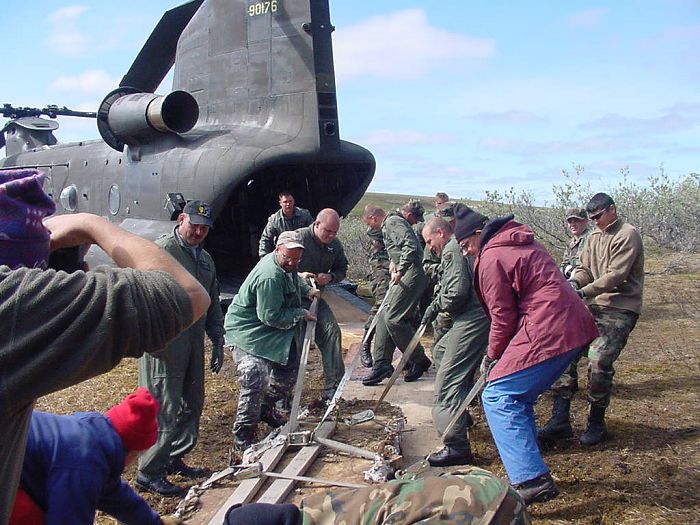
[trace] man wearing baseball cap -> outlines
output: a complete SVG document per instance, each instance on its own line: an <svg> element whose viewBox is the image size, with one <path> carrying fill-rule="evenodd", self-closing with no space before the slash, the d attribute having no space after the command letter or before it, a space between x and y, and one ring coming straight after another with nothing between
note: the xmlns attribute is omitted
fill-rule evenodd
<svg viewBox="0 0 700 525"><path fill-rule="evenodd" d="M135 460L138 455L156 442L158 431L158 403L146 389L138 388L119 404L112 407L104 415L95 412L58 415L37 411L32 413L27 448L22 471L21 483L9 524L44 523L93 524L96 510L101 510L128 525L153 525L182 523L177 517L159 517L142 497L135 493L121 477L124 468Z"/></svg>
<svg viewBox="0 0 700 525"><path fill-rule="evenodd" d="M301 354L302 340L302 321L315 321L316 317L302 307L302 297L314 298L320 296L320 292L312 288L300 279L296 271L304 251L304 245L298 231L284 231L277 237L275 251L264 256L247 276L229 307L225 318L226 342L233 346L234 356L238 369L240 389L236 417L233 427L234 445L242 451L255 442L255 434L260 420L274 427L283 425L285 421L277 409L288 406L292 396Z"/></svg>
<svg viewBox="0 0 700 525"><path fill-rule="evenodd" d="M566 214L566 224L571 237L563 256L560 268L567 279L571 277L574 268L579 265L580 255L590 231L588 217L585 209L581 208L569 208Z"/></svg>
<svg viewBox="0 0 700 525"><path fill-rule="evenodd" d="M172 232L157 239L156 243L169 253L199 281L209 294L211 301L208 312L160 352L143 356L139 361L138 374L139 384L149 389L159 401L160 407L159 421L160 431L157 443L139 458L137 487L166 496L184 496L185 490L173 484L167 478L167 474L178 474L190 478L202 477L208 474L207 470L186 465L182 459L196 444L199 432L199 424L204 402L204 337L206 333L212 344L210 367L211 373L218 373L222 367L224 339L223 315L219 302L219 291L214 260L201 246L213 225L212 206L200 200L192 200L185 205Z"/></svg>

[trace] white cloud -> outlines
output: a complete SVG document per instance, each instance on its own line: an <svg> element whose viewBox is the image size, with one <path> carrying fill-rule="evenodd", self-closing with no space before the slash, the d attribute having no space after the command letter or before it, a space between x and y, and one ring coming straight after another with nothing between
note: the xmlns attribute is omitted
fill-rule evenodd
<svg viewBox="0 0 700 525"><path fill-rule="evenodd" d="M496 54L496 46L493 39L469 37L465 35L450 32L431 25L423 9L408 9L384 15L372 17L357 25L336 30L334 44L334 52L337 72L338 76L351 77L366 75L382 78L406 79L419 77L446 62L451 62L453 66L463 71Z"/></svg>
<svg viewBox="0 0 700 525"><path fill-rule="evenodd" d="M609 12L609 8L594 8L580 11L573 13L566 17L565 21L568 25L576 27L591 28L597 26L603 22Z"/></svg>
<svg viewBox="0 0 700 525"><path fill-rule="evenodd" d="M78 30L76 26L82 14L86 11L87 7L75 5L62 8L55 11L48 16L49 33L46 40L47 45L50 50L55 53L73 56L81 55L87 50L88 44L88 38Z"/></svg>
<svg viewBox="0 0 700 525"><path fill-rule="evenodd" d="M63 75L58 77L51 83L50 87L52 90L68 92L79 92L87 94L95 94L104 95L118 85L118 80L112 77L102 70L89 70L77 76L71 76Z"/></svg>

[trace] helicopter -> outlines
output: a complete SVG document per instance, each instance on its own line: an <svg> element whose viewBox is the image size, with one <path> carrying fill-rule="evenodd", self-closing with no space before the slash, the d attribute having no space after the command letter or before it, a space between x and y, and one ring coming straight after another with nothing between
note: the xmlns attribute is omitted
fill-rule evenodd
<svg viewBox="0 0 700 525"><path fill-rule="evenodd" d="M282 190L292 191L298 203L314 214L327 206L346 216L365 192L375 173L375 158L366 148L340 139L329 5L327 0L193 0L165 12L115 90L106 95L96 112L76 112L63 107L15 108L6 103L0 110L9 119L0 132L0 147L4 146L6 156L0 160L0 169L36 168L46 172L45 189L57 204L57 213L88 212L104 216L130 231L151 239L172 230L175 220L188 200L197 199L211 203L215 223L204 244L216 263L222 293L235 288L258 260L257 245L268 216L277 209L277 196ZM101 139L62 144L53 135L59 124L52 119L65 114L95 119ZM153 93L174 66L172 90L167 96ZM106 262L94 247L86 257L90 264Z"/></svg>

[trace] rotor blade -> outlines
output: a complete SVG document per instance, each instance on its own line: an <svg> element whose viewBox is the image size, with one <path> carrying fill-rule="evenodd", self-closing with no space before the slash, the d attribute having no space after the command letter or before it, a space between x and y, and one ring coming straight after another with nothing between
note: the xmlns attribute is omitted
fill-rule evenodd
<svg viewBox="0 0 700 525"><path fill-rule="evenodd" d="M132 64L129 70L119 83L120 88L126 86L135 88L147 93L153 93L165 77L174 64L178 40L184 29L203 2L203 0L194 0L165 12Z"/></svg>

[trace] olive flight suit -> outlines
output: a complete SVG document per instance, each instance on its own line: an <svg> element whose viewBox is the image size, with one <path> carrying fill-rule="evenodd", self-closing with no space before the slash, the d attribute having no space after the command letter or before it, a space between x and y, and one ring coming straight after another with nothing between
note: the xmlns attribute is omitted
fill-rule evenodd
<svg viewBox="0 0 700 525"><path fill-rule="evenodd" d="M374 355L374 371L390 364L396 346L402 351L406 349L415 332L411 322L415 315L415 310L428 281L422 266L422 252L415 233L408 222L398 214L390 213L385 218L382 224L382 233L387 252L391 260L401 275L399 284L393 286L385 308L379 315L376 331ZM419 342L410 360L417 363L428 360Z"/></svg>
<svg viewBox="0 0 700 525"><path fill-rule="evenodd" d="M202 317L170 343L164 350L151 354L144 354L138 361L138 385L147 388L158 401L160 406L158 417L159 432L156 444L141 455L138 462L138 470L148 477L155 478L164 476L175 459L183 456L194 447L198 439L200 419L204 402L204 336L206 331L214 347L224 345L223 313L219 301L219 291L214 262L210 255L200 247L189 247L181 240L176 226L173 232L158 238L155 242L169 253L199 281L210 295L211 303L206 315Z"/></svg>
<svg viewBox="0 0 700 525"><path fill-rule="evenodd" d="M321 353L324 375L324 397L329 399L333 395L345 372L342 351L342 338L340 328L334 315L327 302L322 298L318 302L317 318L315 332L315 341ZM301 238L301 242L305 248L298 267L298 272L325 273L330 273L332 278L329 284L334 284L343 280L346 276L348 264L342 244L338 239L334 239L327 245L323 244L315 237L312 225L297 230ZM303 299L303 306L308 309L311 303L308 299Z"/></svg>
<svg viewBox="0 0 700 525"><path fill-rule="evenodd" d="M424 321L437 317L439 312L449 313L454 323L433 347L432 352L437 371L434 387L433 406L432 412L434 426L441 437L474 384L475 376L488 346L489 322L473 289L473 270L471 258L464 258L456 240L453 236L444 247L438 271L439 289L426 311ZM443 441L447 445L460 447L468 443L467 429L472 425L471 416L466 411Z"/></svg>

